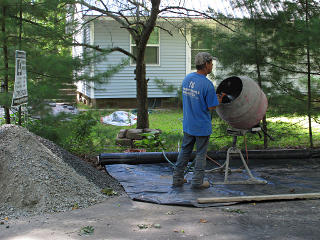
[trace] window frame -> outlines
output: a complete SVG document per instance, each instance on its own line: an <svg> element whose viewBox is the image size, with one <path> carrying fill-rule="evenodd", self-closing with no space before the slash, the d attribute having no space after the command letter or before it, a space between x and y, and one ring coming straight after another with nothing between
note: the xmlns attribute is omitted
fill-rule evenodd
<svg viewBox="0 0 320 240"><path fill-rule="evenodd" d="M156 28L154 28L158 30L158 42L157 44L153 44L147 43L146 48L151 47L156 47L157 49L157 63L146 63L147 66L160 66L160 29ZM133 47L136 47L136 45L132 38L131 34L129 34L130 36L130 40L129 38L130 44L130 53L134 54L133 53ZM130 62L130 66L134 66L136 65L134 60L131 57Z"/></svg>
<svg viewBox="0 0 320 240"><path fill-rule="evenodd" d="M214 50L211 48L193 48L193 41L192 37L193 33L193 28L201 28L202 26L200 25L198 26L194 26L192 27L190 32L191 36L191 44L190 48L191 54L191 70L195 70L196 68L195 63L194 65L194 60L195 54L192 53L195 52L208 52L210 53ZM208 34L211 36L205 36L208 37L212 37L214 34L214 30L212 27L211 32L211 34ZM216 61L215 57L214 59L213 57L213 61Z"/></svg>

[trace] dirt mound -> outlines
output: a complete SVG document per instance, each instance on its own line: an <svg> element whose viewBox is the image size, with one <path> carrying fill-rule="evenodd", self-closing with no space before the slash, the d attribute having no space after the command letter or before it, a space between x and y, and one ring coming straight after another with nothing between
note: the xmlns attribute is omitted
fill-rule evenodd
<svg viewBox="0 0 320 240"><path fill-rule="evenodd" d="M25 128L14 125L4 125L0 127L0 187L1 191L0 198L0 217L7 216L33 215L48 212L53 212L70 210L74 207L86 207L101 201L105 199L99 188L85 177L79 174L71 167L39 141L39 137L31 133Z"/></svg>

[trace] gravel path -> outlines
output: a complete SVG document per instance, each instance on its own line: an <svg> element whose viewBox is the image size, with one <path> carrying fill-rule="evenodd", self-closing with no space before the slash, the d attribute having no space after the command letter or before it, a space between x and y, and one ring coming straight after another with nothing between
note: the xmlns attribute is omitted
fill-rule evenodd
<svg viewBox="0 0 320 240"><path fill-rule="evenodd" d="M0 218L11 217L29 216L46 213L67 211L76 208L84 208L103 201L109 197L101 193L101 188L111 188L120 195L125 194L120 184L105 172L100 171L51 142L31 133L27 129L14 125L2 125L0 128L0 187L1 191L0 198Z"/></svg>

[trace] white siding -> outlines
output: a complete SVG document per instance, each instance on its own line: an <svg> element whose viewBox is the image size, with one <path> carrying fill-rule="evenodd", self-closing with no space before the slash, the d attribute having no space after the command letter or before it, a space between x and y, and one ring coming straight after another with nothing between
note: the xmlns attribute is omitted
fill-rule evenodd
<svg viewBox="0 0 320 240"><path fill-rule="evenodd" d="M163 93L156 85L154 81L155 78L162 79L168 84L179 87L186 73L186 45L184 36L177 31L178 30L171 29L173 36L169 35L166 31L160 30L160 66L147 66L147 78L149 78L148 87L148 97L172 97L176 96L176 93ZM129 66L129 65L114 75L108 80L108 83L95 85L94 96L89 96L92 98L136 98L136 85L134 73L135 66ZM104 48L120 47L130 52L130 37L128 31L120 27L120 25L113 21L99 20L94 21L94 44ZM94 68L95 72L102 72L107 70L108 66L120 63L122 58L127 58L127 56L119 52L113 52L107 56L105 60L95 65Z"/></svg>
<svg viewBox="0 0 320 240"><path fill-rule="evenodd" d="M94 92L92 91L94 88L94 84L93 82L85 81L80 88L78 86L78 91L83 93L87 96L91 98L94 96ZM92 43L92 38L90 28L92 28L93 23L92 22L83 26L82 36L83 36L82 42L86 44L88 44ZM88 66L84 69L84 73L90 75L90 76L93 74L94 66ZM85 54L90 54L91 50L87 48L83 47L82 53Z"/></svg>
<svg viewBox="0 0 320 240"><path fill-rule="evenodd" d="M84 17L81 10L82 9L80 4L76 4L76 14L72 17L79 22L79 25L77 29L73 29L75 30L74 39L74 41L78 43L83 43L87 44L92 43L92 35L89 30L93 27L92 23L89 23L85 24L86 20L84 20ZM77 90L78 91L90 97L94 96L90 89L93 89L93 83L87 82L76 82ZM73 47L72 52L73 57L82 57L85 52L89 52L91 50L87 49L86 49L82 46L77 46ZM83 73L90 74L93 70L93 66L89 66L76 74L82 75Z"/></svg>
<svg viewBox="0 0 320 240"><path fill-rule="evenodd" d="M83 17L80 4L76 4L72 7L76 8L72 10L74 10L76 12L72 12L72 14L69 18L68 20L70 21L74 20L78 22L79 24L76 29L73 29L72 27L71 31L74 31L74 35L73 37L75 42L82 42L83 40L83 30L82 26L83 22ZM78 46L72 48L72 55L75 56L81 56L82 54L82 47Z"/></svg>

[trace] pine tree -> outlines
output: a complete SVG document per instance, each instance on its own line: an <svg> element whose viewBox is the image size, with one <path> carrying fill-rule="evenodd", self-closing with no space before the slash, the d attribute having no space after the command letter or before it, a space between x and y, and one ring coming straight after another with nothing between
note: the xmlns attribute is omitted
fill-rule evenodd
<svg viewBox="0 0 320 240"><path fill-rule="evenodd" d="M86 74L76 75L75 72L84 72L85 67L107 55L108 51L102 51L96 54L93 49L89 55L78 57L72 57L71 52L71 48L73 44L73 32L66 32L67 27L71 29L77 29L71 25L77 23L65 21L69 12L69 1L65 0L16 0L14 1L2 1L1 8L1 18L2 28L0 40L3 54L0 55L0 62L2 66L0 73L3 80L3 90L8 94L1 94L0 99L0 105L5 105L6 113L6 123L10 123L9 109L11 104L10 100L12 93L14 81L14 53L16 49L24 50L27 54L27 71L29 100L28 104L31 110L31 114L39 114L43 115L47 109L47 102L58 100L66 102L73 102L73 95L66 94L63 89L70 88L76 91L74 83L79 80L84 79L91 81L106 81L111 74L121 68L122 64L116 66L110 71L94 76L93 78ZM86 46L86 48L92 48L92 46Z"/></svg>
<svg viewBox="0 0 320 240"><path fill-rule="evenodd" d="M1 87L0 104L4 107L5 113L5 121L8 125L10 122L10 110L9 112L11 102L8 98L9 94L9 90L12 85L12 82L14 78L14 45L17 43L15 38L11 37L16 35L17 31L16 26L18 22L10 16L16 16L18 12L17 9L17 1L12 1L2 0L0 5L1 9L0 15L1 27L0 39L1 43L0 50L1 50L0 59L1 63L0 72Z"/></svg>
<svg viewBox="0 0 320 240"><path fill-rule="evenodd" d="M299 114L307 114L309 125L309 142L311 149L313 145L311 120L316 115L315 108L315 104L319 99L319 92L312 88L319 84L320 68L320 44L319 40L320 18L320 5L319 1L309 0L276 2L281 6L273 16L277 20L275 24L277 28L273 35L274 48L270 51L272 54L269 62L272 68L274 78L273 81L275 88L285 94L289 95L294 103L295 111ZM286 75L287 77L277 78L276 75L281 76Z"/></svg>
<svg viewBox="0 0 320 240"><path fill-rule="evenodd" d="M310 147L313 147L312 138L311 119L314 115L314 104L320 96L312 96L312 79L316 81L314 85L318 84L319 68L319 3L313 0L297 1L263 0L259 1L247 0L238 0L233 2L234 6L242 10L244 18L233 20L237 23L234 32L230 33L222 32L217 33L216 38L216 53L219 60L223 66L231 68L233 73L238 74L246 74L257 80L269 97L269 104L277 109L283 109L287 112L302 114L307 114L309 119L309 125ZM302 89L301 84L304 78L306 83ZM266 128L265 121L264 119L264 128Z"/></svg>
<svg viewBox="0 0 320 240"><path fill-rule="evenodd" d="M247 5L239 2L233 8L239 8L247 12L247 15L240 19L229 19L228 23L232 31L218 26L213 37L213 55L217 58L223 69L227 69L226 71L234 75L245 75L254 79L268 96L270 91L267 82L270 77L270 72L269 74L267 60L269 57L268 50L271 44L272 44L270 39L273 30L272 25L272 21L261 17L258 13L254 4L255 1L246 1ZM267 128L266 115L263 119L264 141L264 147L268 148Z"/></svg>

